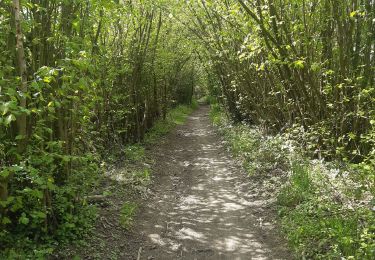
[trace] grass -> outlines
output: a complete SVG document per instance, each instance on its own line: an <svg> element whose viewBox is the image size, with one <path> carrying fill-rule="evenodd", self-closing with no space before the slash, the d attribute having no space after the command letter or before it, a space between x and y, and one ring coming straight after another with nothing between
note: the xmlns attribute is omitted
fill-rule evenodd
<svg viewBox="0 0 375 260"><path fill-rule="evenodd" d="M184 124L187 118L197 107L197 103L193 102L191 106L184 105L180 105L170 110L167 114L165 120L161 119L157 121L154 125L147 133L144 140L144 144L153 144L157 143L160 138L168 133L178 125Z"/></svg>
<svg viewBox="0 0 375 260"><path fill-rule="evenodd" d="M368 207L364 207L360 205L349 205L357 200L339 190L331 190L329 182L325 176L326 172L322 172L313 166L308 166L304 165L293 169L290 178L290 182L282 188L278 195L279 213L283 230L292 248L294 248L298 255L306 259L373 259L375 251L375 221L374 214Z"/></svg>
<svg viewBox="0 0 375 260"><path fill-rule="evenodd" d="M310 176L310 173L306 165L300 164L294 164L291 169L291 175L289 180L290 182L286 185L283 188L278 195L278 201L279 205L286 207L294 207L300 204L309 199L315 190L313 183Z"/></svg>
<svg viewBox="0 0 375 260"><path fill-rule="evenodd" d="M250 127L242 124L232 125L219 105L213 104L211 108L210 117L213 123L218 126L233 154L242 161L249 174L260 176L264 179L273 178L271 172L275 169L280 169L287 174L287 182L277 182L274 196L278 199L275 205L278 209L281 228L291 247L296 254L296 259L375 259L375 230L374 197L373 186L367 181L373 173L364 171L365 167L338 166L334 163L313 160L305 155L304 150L299 146L298 142L285 135L265 136L257 127Z"/></svg>
<svg viewBox="0 0 375 260"><path fill-rule="evenodd" d="M151 183L151 173L150 169L146 168L139 170L137 170L133 171L133 177L135 180L135 182L137 185L146 186Z"/></svg>
<svg viewBox="0 0 375 260"><path fill-rule="evenodd" d="M138 207L136 203L132 202L125 202L122 207L121 209L120 216L120 223L123 228L128 229L132 226L135 214Z"/></svg>
<svg viewBox="0 0 375 260"><path fill-rule="evenodd" d="M222 111L219 105L216 104L211 106L210 117L214 125L217 125L222 133L228 141L231 151L235 156L240 158L249 175L269 172L277 168L285 168L285 164L287 164L288 159L286 156L288 147L284 147L282 144L283 140L280 138L273 138L265 137L259 129L245 125L239 124L234 125L230 122Z"/></svg>
<svg viewBox="0 0 375 260"><path fill-rule="evenodd" d="M136 162L143 161L145 158L145 147L140 144L133 144L125 147L124 151L125 155L125 159L130 160L128 161Z"/></svg>

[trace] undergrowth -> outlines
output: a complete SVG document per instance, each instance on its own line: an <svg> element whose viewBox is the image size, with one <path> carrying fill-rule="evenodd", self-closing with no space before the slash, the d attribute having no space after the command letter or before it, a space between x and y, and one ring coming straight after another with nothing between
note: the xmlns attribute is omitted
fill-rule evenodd
<svg viewBox="0 0 375 260"><path fill-rule="evenodd" d="M140 144L131 144L133 145L129 145L124 148L125 159L135 162L144 160L145 156L145 147Z"/></svg>
<svg viewBox="0 0 375 260"><path fill-rule="evenodd" d="M77 172L67 181L63 187L56 188L53 178L50 183L42 183L40 178L36 178L35 172L31 172L29 176L34 182L34 186L20 191L18 197L9 197L13 200L12 215L16 216L17 207L23 207L24 211L18 219L12 219L14 225L11 233L4 229L0 231L0 259L44 259L46 255L51 254L55 248L81 239L86 235L93 226L97 215L97 210L95 206L88 204L84 197L98 183L98 177L97 173L101 170L92 162L90 167L84 168L81 172ZM52 206L47 207L47 202L43 199L43 195L48 192L49 196L53 196ZM54 230L48 230L46 226L48 222L57 223ZM51 217L52 209L54 218ZM43 189L37 189L39 185Z"/></svg>
<svg viewBox="0 0 375 260"><path fill-rule="evenodd" d="M291 247L294 251L298 259L375 259L374 175L375 170L371 164L361 165L344 164L337 162L326 162L322 160L311 159L295 137L287 134L268 136L258 128L244 124L233 125L218 104L212 104L210 115L212 122L219 127L220 131L225 138L233 154L240 159L250 175L255 175L266 179L271 177L275 169L287 176L287 181L280 181L276 184L275 193L281 227Z"/></svg>
<svg viewBox="0 0 375 260"><path fill-rule="evenodd" d="M169 111L166 116L165 120L161 119L157 121L154 125L147 133L144 140L144 144L153 144L157 142L160 138L168 133L178 125L183 125L186 120L188 116L193 110L197 108L197 103L195 100L191 106L185 105L180 105Z"/></svg>
<svg viewBox="0 0 375 260"><path fill-rule="evenodd" d="M124 167L121 172L122 177L127 180L122 180L124 184L130 185L137 192L142 193L151 182L151 169L146 164L145 146L157 143L161 137L165 135L179 125L183 124L189 115L197 106L196 101L192 106L182 105L178 106L168 112L165 120L161 119L157 120L153 127L146 134L143 143L129 144L122 149L122 153L114 149L108 157L107 163L103 162L99 167L99 158L86 162L90 165L83 171L75 173L64 188L54 189L54 182L52 178L50 183L40 183L35 179L38 185L44 185L54 192L54 214L59 217L59 224L53 234L43 230L46 221L56 221L47 217L48 212L41 210L30 210L30 214L22 214L14 228L14 233L10 234L4 230L0 230L0 259L44 259L58 248L64 248L73 243L81 244L91 231L98 216L98 210L95 205L91 205L85 198L99 188L98 186L102 178L106 178L101 173L106 171L107 164L117 160L112 158L122 156ZM31 207L42 203L42 190L26 189L19 195L29 199L13 200L14 208L18 206ZM120 211L120 223L126 230L132 226L137 207L136 202L125 202ZM103 192L103 197L110 196L111 192ZM76 199L71 199L74 195Z"/></svg>
<svg viewBox="0 0 375 260"><path fill-rule="evenodd" d="M128 229L132 226L135 214L138 207L136 203L132 202L125 202L122 207L121 210L120 222L122 227L126 229Z"/></svg>

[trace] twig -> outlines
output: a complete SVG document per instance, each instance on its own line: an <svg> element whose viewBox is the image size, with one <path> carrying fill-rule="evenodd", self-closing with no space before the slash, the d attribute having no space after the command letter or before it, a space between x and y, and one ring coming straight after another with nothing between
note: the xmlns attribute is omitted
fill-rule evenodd
<svg viewBox="0 0 375 260"><path fill-rule="evenodd" d="M138 251L138 253L137 260L140 260L141 258L142 247L140 247Z"/></svg>
<svg viewBox="0 0 375 260"><path fill-rule="evenodd" d="M102 217L99 218L108 225L108 226L113 227L113 223L112 225L106 218L102 216Z"/></svg>

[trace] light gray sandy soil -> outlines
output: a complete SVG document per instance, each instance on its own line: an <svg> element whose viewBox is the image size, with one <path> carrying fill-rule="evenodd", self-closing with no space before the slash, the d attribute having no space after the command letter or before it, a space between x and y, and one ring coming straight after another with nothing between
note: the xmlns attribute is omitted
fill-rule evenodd
<svg viewBox="0 0 375 260"><path fill-rule="evenodd" d="M155 259L159 260L174 259L226 259L230 260L255 259L292 259L274 224L275 214L273 199L264 195L258 180L249 178L231 156L220 137L216 132L208 117L209 108L203 105L189 117L185 125L178 127L164 139L162 143L150 149L149 153L155 159L155 165L153 170L154 182L151 188L151 194L141 207L136 218L136 225L124 239L123 251L120 259Z"/></svg>

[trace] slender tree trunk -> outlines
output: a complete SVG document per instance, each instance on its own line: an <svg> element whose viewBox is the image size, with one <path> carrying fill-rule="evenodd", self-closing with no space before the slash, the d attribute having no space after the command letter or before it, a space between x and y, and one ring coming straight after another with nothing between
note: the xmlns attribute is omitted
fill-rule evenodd
<svg viewBox="0 0 375 260"><path fill-rule="evenodd" d="M14 15L15 19L16 39L16 43L17 59L18 69L20 77L20 85L19 90L20 92L19 103L22 108L26 109L27 103L26 104L27 82L27 76L25 55L23 43L23 35L21 25L21 19L20 0L13 0ZM26 114L22 113L17 119L18 131L18 135L22 136L22 140L19 144L19 151L22 152L24 151L26 145L25 140L27 132L27 121Z"/></svg>
<svg viewBox="0 0 375 260"><path fill-rule="evenodd" d="M13 8L15 25L16 37L16 44L17 60L18 70L20 78L19 95L19 104L21 108L26 109L27 105L26 101L27 87L27 82L26 65L24 49L23 44L23 35L21 25L21 19L20 0L13 0ZM20 138L18 144L18 151L21 155L25 150L26 146L27 124L27 120L26 115L23 111L17 118L18 136L22 137ZM9 195L8 186L9 182L13 175L11 172L7 177L0 177L0 201L6 201ZM5 209L0 206L0 211L1 215L5 215Z"/></svg>

